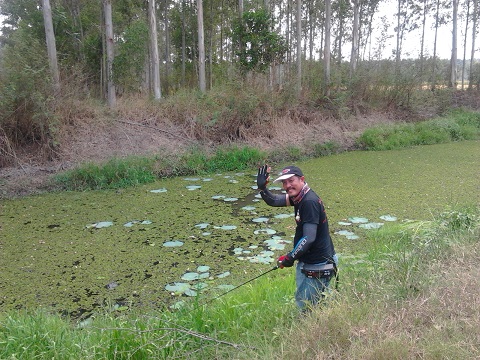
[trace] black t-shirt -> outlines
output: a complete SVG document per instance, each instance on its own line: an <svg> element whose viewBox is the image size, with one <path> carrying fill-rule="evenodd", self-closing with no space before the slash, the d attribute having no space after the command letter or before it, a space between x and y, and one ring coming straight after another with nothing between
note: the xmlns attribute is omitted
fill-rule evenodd
<svg viewBox="0 0 480 360"><path fill-rule="evenodd" d="M303 236L303 224L308 223L317 224L317 231L315 240L306 253L301 256L298 260L306 263L313 264L327 261L331 259L335 253L333 243L330 236L329 231L328 221L323 203L322 201L314 191L310 189L304 196L299 204L294 205L296 221L297 224L294 239L294 249L298 242Z"/></svg>

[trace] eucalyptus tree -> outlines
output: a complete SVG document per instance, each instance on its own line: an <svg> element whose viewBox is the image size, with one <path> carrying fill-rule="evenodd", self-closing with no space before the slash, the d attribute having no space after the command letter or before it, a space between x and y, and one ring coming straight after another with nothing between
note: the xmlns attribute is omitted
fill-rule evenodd
<svg viewBox="0 0 480 360"><path fill-rule="evenodd" d="M352 18L352 8L349 0L340 0L333 3L331 12L332 24L333 31L336 35L334 39L334 47L333 51L338 64L342 62L343 53L342 49L343 43L347 40L348 34L351 30L352 23L348 20Z"/></svg>
<svg viewBox="0 0 480 360"><path fill-rule="evenodd" d="M203 12L203 0L197 0L197 14L198 32L197 30L198 36L198 60L199 68L198 66L199 80L199 88L201 92L206 92L205 63L205 56L204 35Z"/></svg>
<svg viewBox="0 0 480 360"><path fill-rule="evenodd" d="M456 88L457 82L457 34L458 8L459 0L452 0L452 44L450 64L450 76L449 87Z"/></svg>
<svg viewBox="0 0 480 360"><path fill-rule="evenodd" d="M301 81L302 75L302 49L301 45L302 35L302 0L297 0L296 18L297 40L296 38L297 44L296 60L297 64L297 81L296 85L297 89L297 96L300 96L302 85Z"/></svg>
<svg viewBox="0 0 480 360"><path fill-rule="evenodd" d="M174 68L181 69L181 81L182 87L193 83L193 79L196 78L194 66L196 62L195 58L198 51L196 48L197 41L195 40L197 36L197 24L195 6L192 1L182 0L181 3L174 3L170 14L171 40Z"/></svg>
<svg viewBox="0 0 480 360"><path fill-rule="evenodd" d="M363 47L362 59L365 59L365 54L368 48L371 46L374 20L374 16L377 15L379 3L386 0L362 0L360 11L360 21L359 19L360 26L359 45L359 49ZM371 55L369 49L369 54L368 58L370 61ZM381 21L383 26L382 19Z"/></svg>
<svg viewBox="0 0 480 360"><path fill-rule="evenodd" d="M56 46L54 28L53 29L52 15L51 8L49 0L42 0L42 8L44 20L45 33L50 70L51 70L55 93L58 94L60 90L60 75L58 67Z"/></svg>
<svg viewBox="0 0 480 360"><path fill-rule="evenodd" d="M417 3L413 0L397 0L397 13L396 15L397 25L395 29L396 33L395 65L397 76L400 72L400 62L402 53L403 43L406 35L419 27L420 10Z"/></svg>
<svg viewBox="0 0 480 360"><path fill-rule="evenodd" d="M107 96L107 100L109 107L113 108L116 104L116 98L115 87L113 79L113 72L114 50L114 38L112 14L112 5L111 0L102 0L103 2L104 19L105 27L106 51L106 58Z"/></svg>
<svg viewBox="0 0 480 360"><path fill-rule="evenodd" d="M472 40L471 49L470 63L469 76L469 82L468 89L471 90L473 89L473 84L474 74L473 65L475 61L475 43L476 37L478 30L477 26L479 11L478 4L479 0L473 0L473 8L472 25L472 29L471 42Z"/></svg>
<svg viewBox="0 0 480 360"><path fill-rule="evenodd" d="M359 32L360 12L361 0L352 0L353 4L353 17L352 40L352 45L350 59L350 78L354 78L353 77L356 71L358 57L359 51Z"/></svg>
<svg viewBox="0 0 480 360"><path fill-rule="evenodd" d="M464 16L465 22L465 29L463 35L464 40L463 43L463 51L462 68L461 83L461 87L462 91L464 89L465 75L466 60L467 42L468 31L469 27L470 13L470 5L471 1L469 0L465 0L464 4L465 10Z"/></svg>
<svg viewBox="0 0 480 360"><path fill-rule="evenodd" d="M330 40L331 32L330 34L331 16L331 0L325 0L325 32L324 55L324 95L328 97L330 96L331 88L331 72L330 63L331 51Z"/></svg>
<svg viewBox="0 0 480 360"><path fill-rule="evenodd" d="M434 44L432 61L431 82L431 91L435 90L437 81L437 53L438 31L439 27L446 24L448 22L449 18L448 14L444 12L449 6L449 0L436 0L435 6L434 25Z"/></svg>
<svg viewBox="0 0 480 360"><path fill-rule="evenodd" d="M153 83L154 96L155 100L159 100L161 98L160 77L160 72L159 55L157 33L156 8L155 4L155 0L148 0L148 15L149 25L150 47L151 60Z"/></svg>
<svg viewBox="0 0 480 360"><path fill-rule="evenodd" d="M432 0L421 0L422 8L422 31L420 45L420 73L423 77L424 71L424 62L425 40L426 24L429 12L432 10L434 4Z"/></svg>

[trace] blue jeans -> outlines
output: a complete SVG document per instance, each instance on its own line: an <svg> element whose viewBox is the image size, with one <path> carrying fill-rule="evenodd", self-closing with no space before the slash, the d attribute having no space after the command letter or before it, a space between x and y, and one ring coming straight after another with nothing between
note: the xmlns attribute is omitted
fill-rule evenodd
<svg viewBox="0 0 480 360"><path fill-rule="evenodd" d="M298 262L296 268L296 287L295 299L296 303L300 310L306 310L310 306L316 305L324 298L324 294L329 291L329 287L331 278L309 278L301 272L304 264L303 262ZM334 260L337 265L338 259L336 255L334 255ZM322 265L326 264L326 262L322 262L315 265Z"/></svg>

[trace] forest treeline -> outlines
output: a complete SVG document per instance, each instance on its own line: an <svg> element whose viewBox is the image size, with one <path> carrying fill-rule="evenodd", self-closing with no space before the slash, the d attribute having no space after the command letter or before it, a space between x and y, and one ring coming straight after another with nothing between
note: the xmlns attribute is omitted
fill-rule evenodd
<svg viewBox="0 0 480 360"><path fill-rule="evenodd" d="M428 92L436 93L459 89L477 91L480 87L480 63L475 60L476 38L478 31L478 0L432 1L398 0L395 15L396 49L390 58L383 58L389 23L383 16L378 20L381 0L269 1L257 2L205 0L158 1L122 0L83 1L77 0L0 0L0 12L4 19L1 38L0 65L0 154L9 157L17 146L40 144L52 149L59 145L58 128L64 124L71 124L91 107L106 106L113 110L121 97L141 97L158 105L158 113L172 121L177 120L162 102L181 97L182 111L197 122L205 122L206 131L231 120L227 111L218 112L209 92L226 94L225 108L234 107L240 120L251 121L251 113L264 113L265 103L275 111L300 104L316 110L336 108L335 113L362 111L367 108L408 108L417 94ZM424 34L418 40L421 49L418 58L402 57L405 41L414 30L430 31L427 19L433 20L435 35L432 56L427 50ZM436 53L438 42L452 43L452 59L439 59ZM438 39L438 29L447 24L452 28L452 39ZM189 103L199 105L212 109L209 114L197 114L198 109L189 107ZM459 40L467 50L467 39L472 53L456 54ZM380 38L374 36L374 18L383 29ZM239 98L245 98L245 91L253 95L240 104ZM227 127L240 127L238 122ZM185 95L193 101L184 101Z"/></svg>

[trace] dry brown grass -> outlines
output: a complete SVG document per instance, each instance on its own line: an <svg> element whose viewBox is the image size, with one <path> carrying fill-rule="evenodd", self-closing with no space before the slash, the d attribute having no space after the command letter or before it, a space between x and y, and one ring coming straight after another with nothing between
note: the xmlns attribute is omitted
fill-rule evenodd
<svg viewBox="0 0 480 360"><path fill-rule="evenodd" d="M201 102L195 103L186 96L175 102L167 99L159 104L143 98L119 98L115 111L111 111L96 102L68 98L58 102L56 113L60 120L56 132L57 145L47 158L37 146L25 147L18 149L2 146L16 158L8 160L4 155L0 170L0 196L23 195L36 192L46 185L48 177L53 173L71 168L80 163L91 161L101 162L114 157L123 157L131 155L163 155L180 154L193 146L208 147L212 148L219 145L249 145L263 150L280 149L291 146L301 149L313 143L334 142L343 148L351 148L356 137L366 128L375 124L396 121L386 114L376 113L342 119L326 116L324 112L307 109L301 106L286 110L276 110L268 102L260 102L255 110L244 115L237 109L230 111L219 110L225 118L213 123L207 115L215 112L215 108L210 108ZM223 98L219 94L219 101L228 101L227 95Z"/></svg>
<svg viewBox="0 0 480 360"><path fill-rule="evenodd" d="M289 338L290 346L286 346L278 358L301 359L480 359L480 270L478 266L480 262L480 242L472 245L464 245L452 248L451 261L432 263L428 268L426 276L432 280L429 286L416 296L405 300L378 299L374 302L365 303L341 299L338 306L317 310L296 328Z"/></svg>

